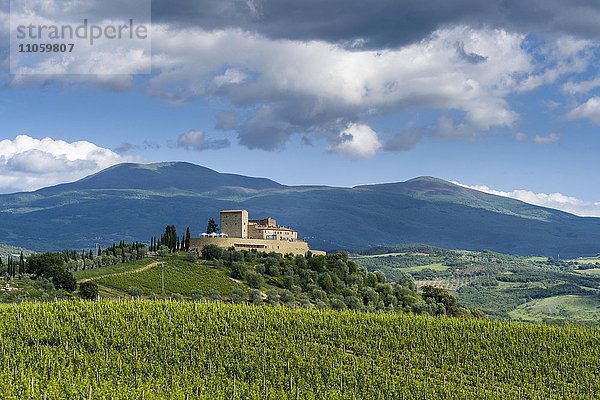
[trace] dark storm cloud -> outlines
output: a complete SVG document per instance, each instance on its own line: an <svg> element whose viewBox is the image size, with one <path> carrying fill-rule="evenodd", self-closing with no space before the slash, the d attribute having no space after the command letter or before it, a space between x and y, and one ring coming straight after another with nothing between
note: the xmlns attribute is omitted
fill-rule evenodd
<svg viewBox="0 0 600 400"><path fill-rule="evenodd" d="M209 139L205 132L191 130L178 136L176 146L178 148L182 148L188 150L200 151L222 149L230 146L230 141L227 139Z"/></svg>
<svg viewBox="0 0 600 400"><path fill-rule="evenodd" d="M228 0L216 2L184 0L154 0L153 5L153 21L179 25L199 26L205 29L238 28L259 33L273 39L322 40L338 43L351 47L357 44L367 48L395 47L420 40L439 28L457 24L482 25L507 28L524 32L555 33L564 33L587 38L598 38L600 34L600 3L596 0L486 0L433 0L417 2L410 0L381 0L373 2L361 0L256 0L252 1Z"/></svg>
<svg viewBox="0 0 600 400"><path fill-rule="evenodd" d="M328 138L338 133L342 127L356 120L360 114L359 110L351 106L327 103L322 99L306 96L288 96L288 98L273 100L269 103L262 105L251 112L249 118L240 122L237 128L239 143L249 148L259 148L271 151L283 148L291 135L297 133L308 133L320 135Z"/></svg>

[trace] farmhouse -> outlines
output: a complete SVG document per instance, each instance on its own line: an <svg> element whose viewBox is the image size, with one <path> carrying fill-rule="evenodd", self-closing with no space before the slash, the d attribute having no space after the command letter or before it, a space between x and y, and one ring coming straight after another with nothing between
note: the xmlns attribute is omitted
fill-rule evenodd
<svg viewBox="0 0 600 400"><path fill-rule="evenodd" d="M250 250L254 249L261 252L274 252L284 254L304 255L309 251L314 254L325 254L325 252L316 250L310 250L306 241L298 238L298 232L291 227L278 225L275 219L269 217L262 219L249 219L248 210L222 210L220 214L220 227L221 233L203 234L201 238L192 238L190 242L190 248L201 250L205 245L213 244L223 248L233 247L237 250Z"/></svg>

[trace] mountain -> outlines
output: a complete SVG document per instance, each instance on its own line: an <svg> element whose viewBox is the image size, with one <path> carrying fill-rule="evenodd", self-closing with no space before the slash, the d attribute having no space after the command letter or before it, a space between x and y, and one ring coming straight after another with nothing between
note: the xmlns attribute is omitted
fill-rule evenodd
<svg viewBox="0 0 600 400"><path fill-rule="evenodd" d="M97 243L105 246L119 240L148 240L153 235L160 235L166 224L175 223L181 235L188 225L195 236L205 229L208 218L218 219L219 209L245 208L255 217L273 216L282 224L293 226L317 249L362 249L374 246L390 246L406 243L424 243L447 248L484 249L523 255L534 254L567 257L597 254L600 250L600 218L587 218L465 188L437 178L421 177L404 182L358 186L351 188L319 186L285 186L268 179L221 173L196 165L180 162L151 164L120 164L75 182L45 188L34 192L0 195L0 241L36 250L57 250L65 248L91 248Z"/></svg>

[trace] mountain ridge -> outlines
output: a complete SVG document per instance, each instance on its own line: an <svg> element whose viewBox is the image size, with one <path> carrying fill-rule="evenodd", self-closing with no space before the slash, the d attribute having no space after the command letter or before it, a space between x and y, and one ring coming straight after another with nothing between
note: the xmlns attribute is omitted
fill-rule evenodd
<svg viewBox="0 0 600 400"><path fill-rule="evenodd" d="M313 248L326 250L341 249L357 250L374 246L422 243L445 247L477 250L488 249L507 253L575 256L596 254L600 249L600 218L580 217L556 210L535 206L517 200L476 191L437 178L424 176L401 182L361 185L350 188L327 186L287 186L269 179L222 173L190 163L170 162L150 164L120 164L76 181L29 192L0 195L0 241L36 250L59 250L65 248L90 248L96 243L107 244L121 240L146 240L161 233L165 225L173 223L181 230L190 225L194 236L203 231L208 218L218 219L219 210L229 208L246 208L253 217L273 216L286 225L294 226Z"/></svg>

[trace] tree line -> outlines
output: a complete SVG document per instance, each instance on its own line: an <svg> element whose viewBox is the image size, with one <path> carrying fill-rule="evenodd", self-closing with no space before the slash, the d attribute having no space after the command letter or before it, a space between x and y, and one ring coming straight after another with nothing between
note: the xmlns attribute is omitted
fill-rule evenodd
<svg viewBox="0 0 600 400"><path fill-rule="evenodd" d="M430 286L417 287L411 274L404 274L395 282L389 282L381 271L370 272L349 258L345 252L314 256L309 252L305 255L284 255L276 253L261 253L254 251L237 251L233 248L222 249L214 245L203 246L201 253L203 259L212 260L215 266L227 268L232 278L244 281L251 289L249 296L236 292L234 301L246 301L256 304L283 304L293 307L321 308L326 309L400 312L433 315L480 317L485 315L480 310L459 305L455 297L446 290Z"/></svg>

